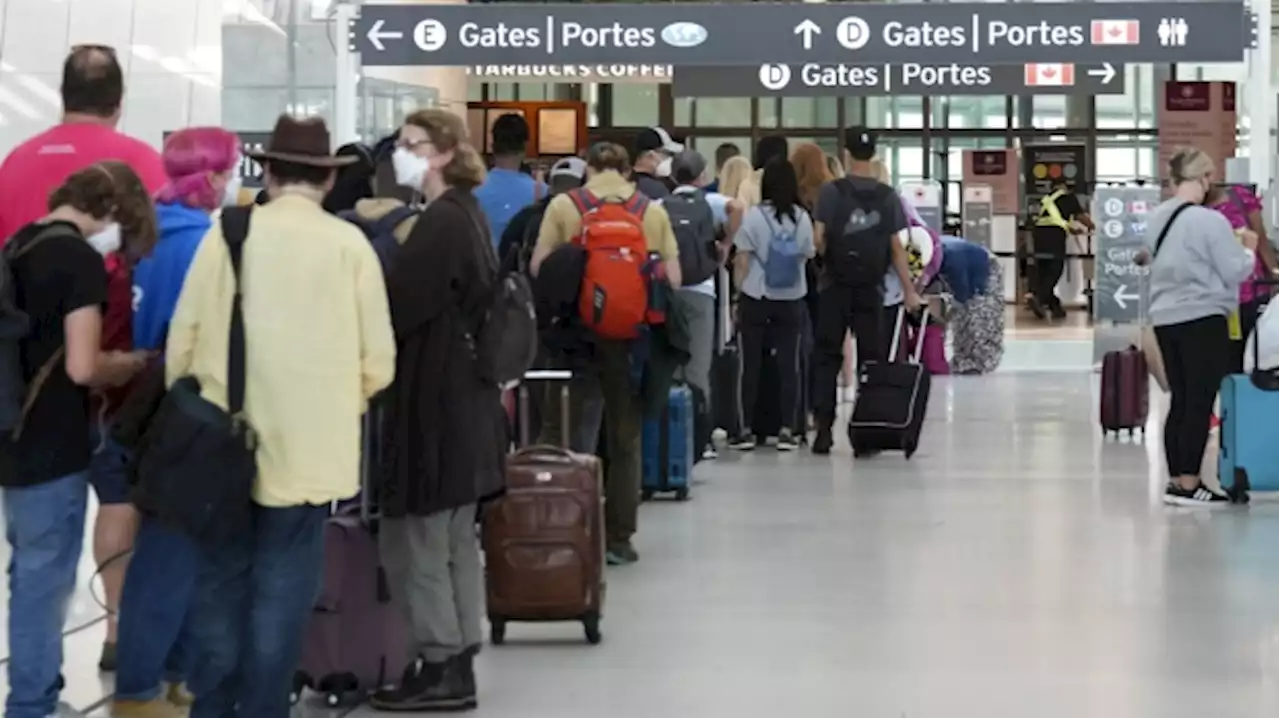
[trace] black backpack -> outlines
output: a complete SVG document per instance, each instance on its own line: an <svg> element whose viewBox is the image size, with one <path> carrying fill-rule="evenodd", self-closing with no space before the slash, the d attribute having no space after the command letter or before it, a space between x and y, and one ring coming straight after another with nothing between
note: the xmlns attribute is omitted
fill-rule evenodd
<svg viewBox="0 0 1280 718"><path fill-rule="evenodd" d="M78 234L64 225L56 223L41 230L25 241L10 241L0 252L0 431L8 432L14 441L19 437L26 417L41 389L64 354L64 349L60 347L43 364L29 383L24 378L20 353L20 342L29 335L31 324L30 316L17 305L16 288L12 270L12 262L42 242L60 236L80 238Z"/></svg>
<svg viewBox="0 0 1280 718"><path fill-rule="evenodd" d="M851 287L867 303L873 303L872 294L878 299L882 292L884 278L891 264L893 235L890 222L893 209L891 202L899 201L893 188L881 183L873 188L859 189L848 177L835 181L842 197L844 222L840 225L826 229L828 238L822 264L834 284Z"/></svg>
<svg viewBox="0 0 1280 718"><path fill-rule="evenodd" d="M702 191L681 192L673 194L663 200L678 246L683 286L691 286L705 281L715 274L719 266L719 260L715 245L716 241L716 230L713 212Z"/></svg>
<svg viewBox="0 0 1280 718"><path fill-rule="evenodd" d="M476 218L467 207L451 199L458 209L468 215L479 235L484 255L495 275L495 283L492 298L472 338L478 374L486 381L499 385L504 385L520 380L535 361L538 349L538 335L537 316L532 288L528 275L519 269L508 271L502 267L493 248L487 223Z"/></svg>

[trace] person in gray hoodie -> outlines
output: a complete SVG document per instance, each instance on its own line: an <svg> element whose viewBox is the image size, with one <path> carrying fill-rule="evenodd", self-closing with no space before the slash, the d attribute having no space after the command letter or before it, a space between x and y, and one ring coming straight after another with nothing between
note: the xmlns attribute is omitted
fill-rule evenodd
<svg viewBox="0 0 1280 718"><path fill-rule="evenodd" d="M1175 191L1174 196L1157 207L1148 218L1146 246L1136 259L1150 270L1150 301L1148 313L1165 363L1171 398L1164 433L1164 447L1171 479L1165 491L1164 503L1188 506L1208 506L1228 504L1228 497L1205 487L1199 476L1218 387L1230 368L1232 356L1227 317L1237 307L1240 284L1249 278L1255 264L1256 235L1237 236L1223 214L1202 205L1213 183L1214 164L1207 154L1195 149L1184 149L1173 154L1167 172Z"/></svg>

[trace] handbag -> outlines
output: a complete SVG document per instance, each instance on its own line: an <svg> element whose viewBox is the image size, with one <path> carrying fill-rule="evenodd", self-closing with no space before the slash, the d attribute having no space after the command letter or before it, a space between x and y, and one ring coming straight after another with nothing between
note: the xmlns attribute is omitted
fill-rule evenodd
<svg viewBox="0 0 1280 718"><path fill-rule="evenodd" d="M161 524L185 533L206 545L216 545L242 535L251 529L252 492L257 475L256 456L257 438L244 413L246 371L244 322L242 310L241 273L243 247L248 231L252 207L224 208L220 221L231 259L235 285L232 301L227 364L227 406L226 410L202 397L199 381L190 375L177 379L165 393L139 441L135 469L134 500L139 509L155 517Z"/></svg>

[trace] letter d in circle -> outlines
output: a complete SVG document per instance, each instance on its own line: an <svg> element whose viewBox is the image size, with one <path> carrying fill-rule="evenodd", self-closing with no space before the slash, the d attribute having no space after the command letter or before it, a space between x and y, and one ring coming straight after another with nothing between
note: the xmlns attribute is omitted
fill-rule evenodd
<svg viewBox="0 0 1280 718"><path fill-rule="evenodd" d="M781 64L765 64L760 66L759 77L761 83L764 88L773 91L781 90L789 84L791 77L791 71L789 66Z"/></svg>

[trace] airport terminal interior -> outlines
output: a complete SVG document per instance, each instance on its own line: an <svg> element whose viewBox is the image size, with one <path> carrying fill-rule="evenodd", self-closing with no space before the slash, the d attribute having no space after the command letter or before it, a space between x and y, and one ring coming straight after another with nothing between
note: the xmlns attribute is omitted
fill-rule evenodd
<svg viewBox="0 0 1280 718"><path fill-rule="evenodd" d="M729 451L695 467L690 501L659 499L641 506L636 546L643 559L629 567L609 568L602 642L586 646L578 624L511 624L504 646L486 645L478 657L479 715L497 718L1265 718L1280 713L1280 506L1275 493L1256 492L1248 505L1211 510L1163 506L1167 478L1160 438L1169 398L1153 385L1145 430L1107 437L1098 427L1101 353L1140 340L1136 316L1095 320L1095 240L1081 239L1059 289L1069 315L1059 322L1036 319L1023 305L1019 250L1027 199L1045 194L1036 174L1077 161L1028 159L1034 152L1065 149L1079 160L1079 194L1087 200L1098 188L1158 187L1172 141L1216 143L1225 182L1250 185L1262 199L1273 243L1276 237L1277 67L1274 0L1257 2L1267 40L1238 62L1117 63L1122 92L704 97L678 94L679 66L629 61L576 65L362 66L348 54L343 20L357 12L338 0L0 0L0 149L6 151L58 120L57 79L66 50L83 42L117 47L126 71L126 104L120 129L160 148L167 133L193 125L219 125L261 144L281 112L322 116L335 128L335 140L371 142L395 130L409 111L435 105L463 114L480 136L499 114L520 112L544 133L529 162L542 170L604 138L628 145L641 130L655 125L710 158L718 146L731 142L747 154L767 134L839 154L845 129L865 125L879 135L879 152L898 187L927 187L944 232L964 233L967 187L984 186L1008 197L986 201L993 222L987 247L1002 259L1006 306L1004 352L998 370L979 376L935 376L919 452L856 459L839 436L833 454ZM65 635L64 702L85 716L109 716L114 679L97 669L107 619L87 542ZM1167 93L1171 86L1233 93L1230 107L1214 104L1209 127L1191 129L1168 118ZM293 713L301 718L365 717L375 712L365 705L325 706L324 695L304 693ZM1000 154L999 172L974 172L982 153Z"/></svg>

